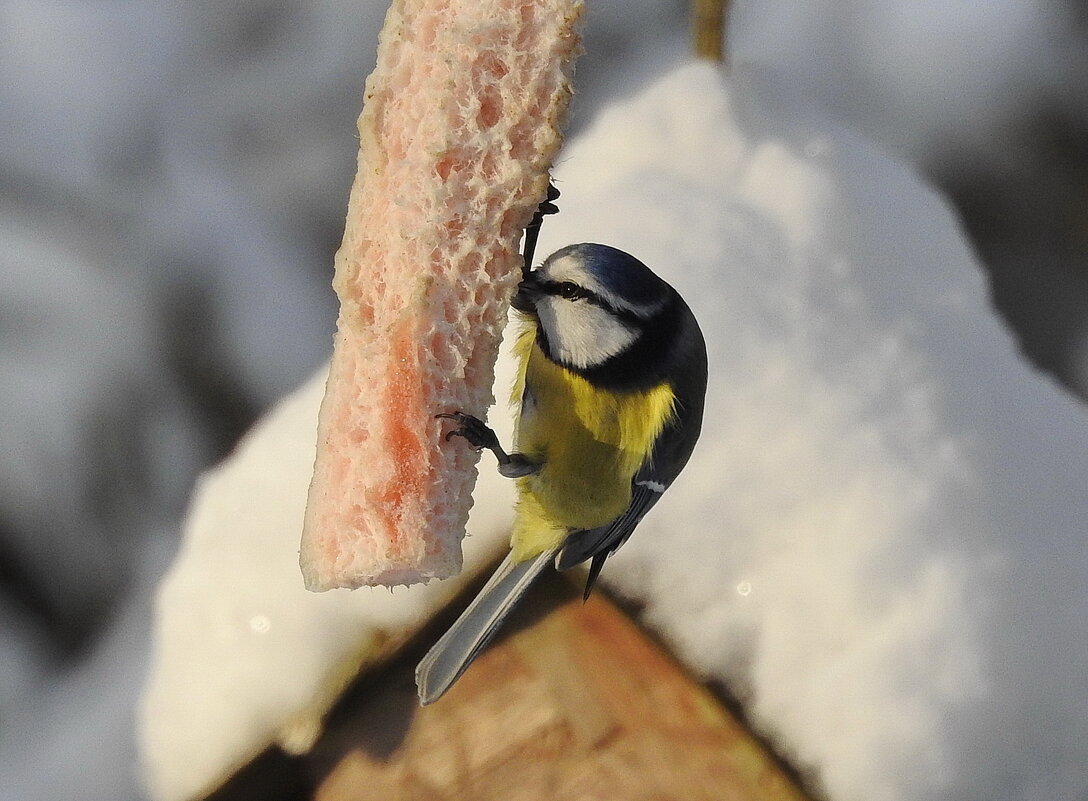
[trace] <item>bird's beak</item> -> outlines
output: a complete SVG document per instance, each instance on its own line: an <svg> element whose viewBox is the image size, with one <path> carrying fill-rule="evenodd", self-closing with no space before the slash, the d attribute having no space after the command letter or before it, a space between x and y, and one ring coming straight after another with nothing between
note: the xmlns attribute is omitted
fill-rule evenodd
<svg viewBox="0 0 1088 801"><path fill-rule="evenodd" d="M530 314L534 313L537 301L542 293L541 287L535 271L527 274L523 279L511 302L512 306L519 312Z"/></svg>

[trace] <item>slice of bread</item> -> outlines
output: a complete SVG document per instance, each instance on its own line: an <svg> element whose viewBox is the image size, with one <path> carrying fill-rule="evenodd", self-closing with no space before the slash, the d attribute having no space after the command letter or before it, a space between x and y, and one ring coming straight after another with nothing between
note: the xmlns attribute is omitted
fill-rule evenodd
<svg viewBox="0 0 1088 801"><path fill-rule="evenodd" d="M344 240L336 256L334 285L341 304L329 377L319 419L317 453L303 529L300 562L308 589L408 584L454 575L461 569L461 548L479 456L462 441L443 442L438 412L464 411L484 419L491 402L494 365L511 297L521 277L521 233L547 192L549 169L562 141L560 128L571 94L570 81L580 44L577 28L582 0L394 0L381 34L376 68L366 82L357 176L349 200Z"/></svg>

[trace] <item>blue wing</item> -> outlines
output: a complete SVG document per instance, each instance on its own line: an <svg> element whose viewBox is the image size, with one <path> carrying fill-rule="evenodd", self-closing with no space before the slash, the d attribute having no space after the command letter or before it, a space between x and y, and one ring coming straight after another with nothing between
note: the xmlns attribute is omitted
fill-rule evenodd
<svg viewBox="0 0 1088 801"><path fill-rule="evenodd" d="M565 570L592 558L589 575L584 592L584 599L588 597L607 558L625 542L645 515L660 498L666 487L653 479L636 475L632 489L632 500L625 512L607 524L596 528L572 532L565 541L555 563L557 569Z"/></svg>

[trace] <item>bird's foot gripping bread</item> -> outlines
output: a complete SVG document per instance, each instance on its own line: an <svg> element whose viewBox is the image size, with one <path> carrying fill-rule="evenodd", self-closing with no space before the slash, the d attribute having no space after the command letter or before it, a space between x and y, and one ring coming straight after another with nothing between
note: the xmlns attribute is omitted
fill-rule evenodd
<svg viewBox="0 0 1088 801"><path fill-rule="evenodd" d="M493 368L509 304L523 271L517 243L548 190L548 171L560 145L574 59L580 48L577 30L582 0L394 0L382 31L376 68L366 82L364 108L359 120L360 151L334 283L341 305L327 387L319 419L317 453L302 535L300 562L308 589L410 584L457 574L478 457L470 448L441 448L442 424L434 414L456 408L484 418L492 397Z"/></svg>

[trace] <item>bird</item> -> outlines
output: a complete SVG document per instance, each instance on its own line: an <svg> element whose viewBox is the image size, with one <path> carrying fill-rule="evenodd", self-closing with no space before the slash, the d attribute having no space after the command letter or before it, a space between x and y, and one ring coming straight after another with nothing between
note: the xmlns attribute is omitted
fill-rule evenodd
<svg viewBox="0 0 1088 801"><path fill-rule="evenodd" d="M518 408L513 453L503 450L495 433L479 418L457 411L435 415L454 422L444 440L460 437L479 450L492 450L501 475L516 480L518 492L509 554L467 609L421 660L415 672L420 702L425 706L441 697L481 652L534 581L550 564L560 571L590 561L584 596L587 600L607 558L621 546L686 465L700 435L707 382L707 351L698 321L679 293L634 256L609 245L584 243L567 246L550 255L535 271L527 269L512 301L518 332L513 343L518 369L511 400Z"/></svg>

